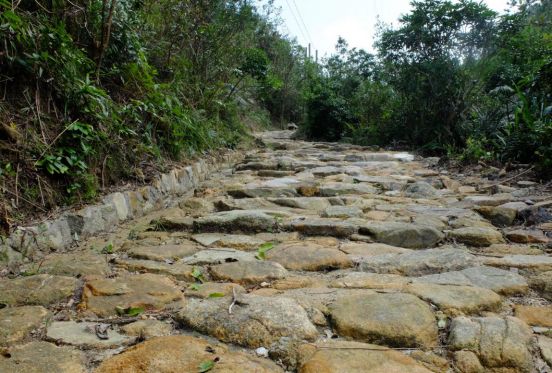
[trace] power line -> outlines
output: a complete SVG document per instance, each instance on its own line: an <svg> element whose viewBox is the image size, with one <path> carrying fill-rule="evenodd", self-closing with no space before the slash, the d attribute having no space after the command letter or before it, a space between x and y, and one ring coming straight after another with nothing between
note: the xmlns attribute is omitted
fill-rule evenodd
<svg viewBox="0 0 552 373"><path fill-rule="evenodd" d="M307 41L311 40L305 34L292 8L290 5L288 0L286 0L286 4L287 4L290 11L298 27L300 32L305 40Z"/></svg>
<svg viewBox="0 0 552 373"><path fill-rule="evenodd" d="M301 22L308 36L310 42L312 43L312 38L308 29L306 25L299 9L297 5L296 0L292 0L293 3L298 15Z"/></svg>

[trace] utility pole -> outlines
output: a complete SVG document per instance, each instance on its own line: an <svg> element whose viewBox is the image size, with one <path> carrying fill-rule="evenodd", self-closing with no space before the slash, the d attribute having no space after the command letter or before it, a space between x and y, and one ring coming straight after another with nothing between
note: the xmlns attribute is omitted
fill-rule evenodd
<svg viewBox="0 0 552 373"><path fill-rule="evenodd" d="M311 57L311 43L309 43L308 46L308 56L310 60Z"/></svg>
<svg viewBox="0 0 552 373"><path fill-rule="evenodd" d="M315 60L317 64L318 62L318 51L316 48L315 53Z"/></svg>

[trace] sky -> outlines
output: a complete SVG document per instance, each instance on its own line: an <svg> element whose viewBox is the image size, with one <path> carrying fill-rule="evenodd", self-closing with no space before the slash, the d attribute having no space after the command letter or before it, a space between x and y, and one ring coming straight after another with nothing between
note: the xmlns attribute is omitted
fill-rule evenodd
<svg viewBox="0 0 552 373"><path fill-rule="evenodd" d="M274 0L274 5L281 8L281 16L284 22L280 31L290 36L295 36L301 45L306 46L311 42L313 55L316 48L319 52L320 57L333 52L338 37L342 36L348 43L350 47L362 48L368 51L373 51L373 44L378 20L388 24L395 24L400 15L408 12L410 8L410 0ZM492 9L501 13L506 9L508 0L482 0Z"/></svg>

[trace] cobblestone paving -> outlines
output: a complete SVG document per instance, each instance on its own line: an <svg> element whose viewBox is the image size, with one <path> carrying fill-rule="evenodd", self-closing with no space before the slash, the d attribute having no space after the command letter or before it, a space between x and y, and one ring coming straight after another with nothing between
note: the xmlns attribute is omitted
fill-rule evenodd
<svg viewBox="0 0 552 373"><path fill-rule="evenodd" d="M128 222L114 232L82 243L71 252L47 254L41 261L23 266L20 277L0 279L0 372L330 372L411 373L436 372L552 372L552 258L549 254L550 211L552 196L535 194L531 183L485 188L478 178L453 175L435 168L435 159L419 159L405 153L376 151L346 144L301 142L289 139L289 131L262 133L263 146L248 153L243 163L214 175L177 206Z"/></svg>

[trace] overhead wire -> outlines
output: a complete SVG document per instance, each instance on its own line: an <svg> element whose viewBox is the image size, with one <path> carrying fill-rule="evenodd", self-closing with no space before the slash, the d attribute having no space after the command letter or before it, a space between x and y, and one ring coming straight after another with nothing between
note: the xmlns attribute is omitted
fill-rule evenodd
<svg viewBox="0 0 552 373"><path fill-rule="evenodd" d="M308 38L303 30L299 21L288 0L285 0L292 15L296 23L301 34L305 40L306 41L310 41L310 38Z"/></svg>

